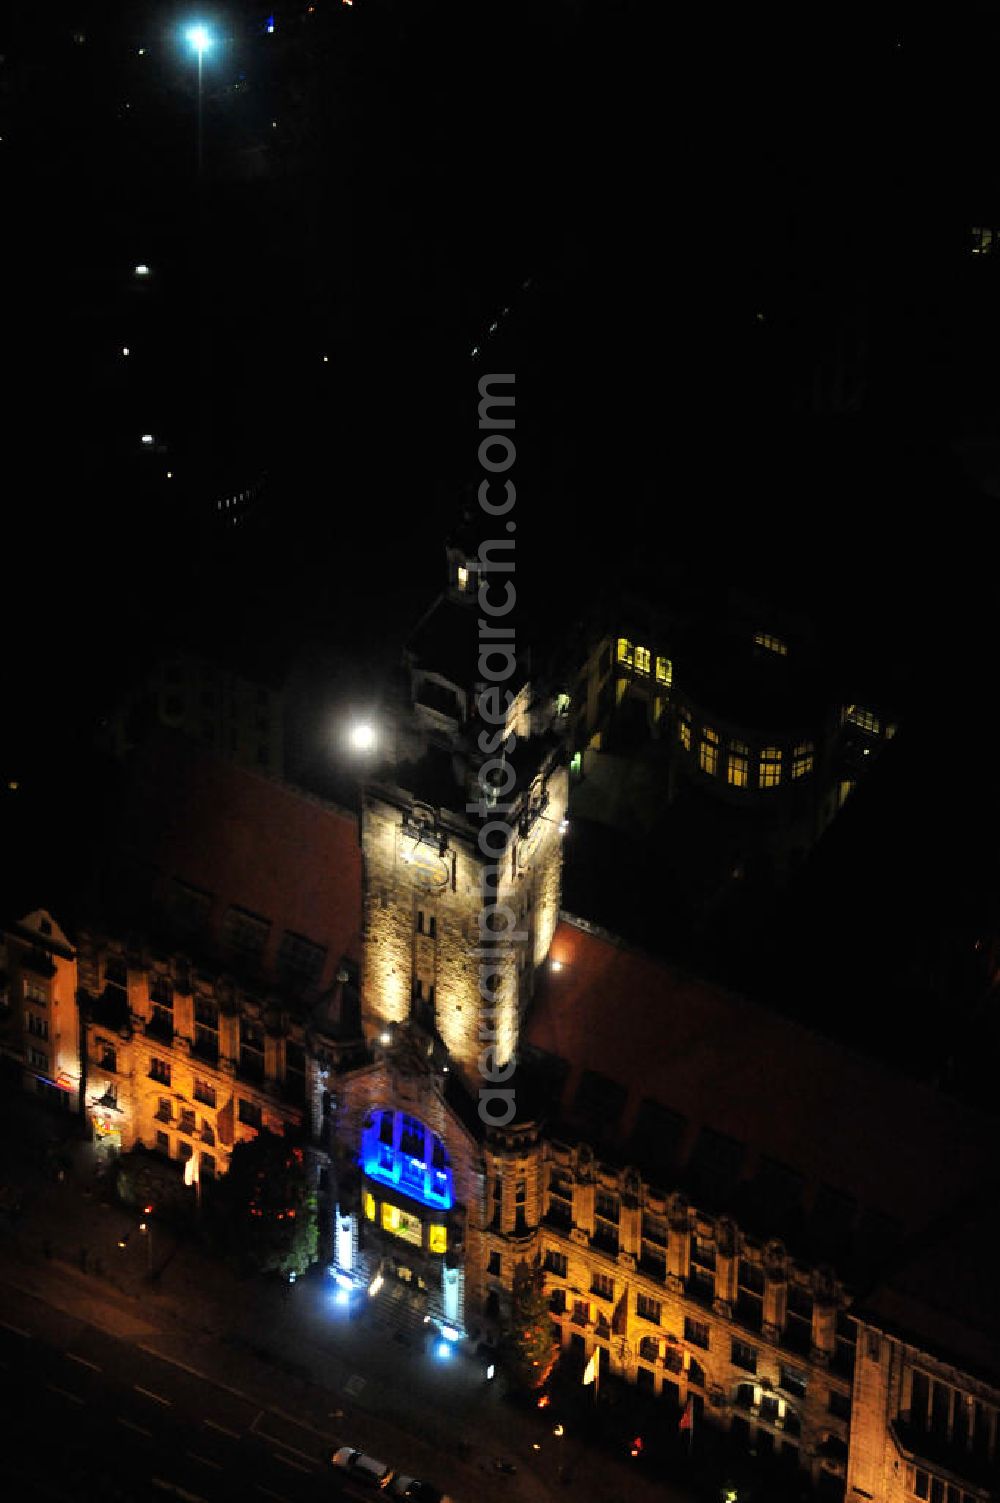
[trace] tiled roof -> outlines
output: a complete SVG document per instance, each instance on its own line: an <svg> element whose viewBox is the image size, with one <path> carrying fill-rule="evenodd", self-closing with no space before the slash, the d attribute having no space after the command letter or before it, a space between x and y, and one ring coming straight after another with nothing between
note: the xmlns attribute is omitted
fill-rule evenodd
<svg viewBox="0 0 1000 1503"><path fill-rule="evenodd" d="M978 1206L968 1215L947 1216L932 1236L921 1239L881 1285L867 1294L860 1312L880 1328L900 1334L942 1359L996 1382L1000 1377L1000 1291L997 1284L995 1251L1000 1222L994 1184L985 1189Z"/></svg>
<svg viewBox="0 0 1000 1503"><path fill-rule="evenodd" d="M182 736L162 735L136 753L118 827L118 846L153 873L158 903L168 903L170 884L177 880L212 896L208 930L217 942L227 910L235 906L270 922L262 959L263 970L273 969L286 931L326 949L321 972L312 979L318 989L331 985L342 958L358 959L360 953L361 860L357 821L349 814L208 753Z"/></svg>
<svg viewBox="0 0 1000 1503"><path fill-rule="evenodd" d="M991 1134L984 1120L948 1098L898 1076L795 1023L674 970L609 938L564 921L559 925L528 1021L523 1043L549 1057L553 1127L592 1143L599 1154L651 1168L659 1188L685 1187L707 1209L727 1207L748 1220L755 1203L767 1202L761 1233L779 1235L785 1220L790 1245L828 1244L858 1219L858 1239L874 1250L880 1240L914 1233L975 1182L988 1168Z"/></svg>

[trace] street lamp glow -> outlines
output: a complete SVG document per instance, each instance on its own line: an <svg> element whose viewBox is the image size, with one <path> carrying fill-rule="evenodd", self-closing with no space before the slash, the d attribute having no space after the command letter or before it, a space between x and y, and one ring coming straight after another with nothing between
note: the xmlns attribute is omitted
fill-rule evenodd
<svg viewBox="0 0 1000 1503"><path fill-rule="evenodd" d="M144 263L140 263L135 266L134 270L134 274L139 277L147 277L150 273L150 269L148 265Z"/></svg>
<svg viewBox="0 0 1000 1503"><path fill-rule="evenodd" d="M187 40L198 55L199 59L212 46L212 38L206 26L201 23L188 28L186 35Z"/></svg>
<svg viewBox="0 0 1000 1503"><path fill-rule="evenodd" d="M145 446L149 446L153 444L154 440L154 435L146 433L141 436L141 443Z"/></svg>
<svg viewBox="0 0 1000 1503"><path fill-rule="evenodd" d="M352 727L350 733L350 744L355 751L370 751L374 745L375 733L373 728L369 723L361 722Z"/></svg>

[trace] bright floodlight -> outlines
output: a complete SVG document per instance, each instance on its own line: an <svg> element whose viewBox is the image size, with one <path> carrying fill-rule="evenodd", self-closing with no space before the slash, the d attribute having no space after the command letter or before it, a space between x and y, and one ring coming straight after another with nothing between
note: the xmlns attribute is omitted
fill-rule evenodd
<svg viewBox="0 0 1000 1503"><path fill-rule="evenodd" d="M367 751L372 749L375 741L375 733L373 728L370 724L361 722L353 726L350 732L350 743L353 749L360 751Z"/></svg>
<svg viewBox="0 0 1000 1503"><path fill-rule="evenodd" d="M200 57L212 44L212 39L207 27L199 23L189 28L186 34L187 40Z"/></svg>

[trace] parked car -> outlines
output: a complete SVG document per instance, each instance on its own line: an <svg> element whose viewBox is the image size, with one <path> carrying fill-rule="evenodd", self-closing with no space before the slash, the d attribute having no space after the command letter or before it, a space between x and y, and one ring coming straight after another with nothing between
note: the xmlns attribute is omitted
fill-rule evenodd
<svg viewBox="0 0 1000 1503"><path fill-rule="evenodd" d="M388 1490L392 1496L408 1500L412 1503L454 1503L453 1499L432 1484L404 1475L395 1475Z"/></svg>
<svg viewBox="0 0 1000 1503"><path fill-rule="evenodd" d="M344 1446L331 1453L330 1464L343 1471L355 1482L380 1489L385 1488L393 1477L393 1471L387 1464L350 1447Z"/></svg>

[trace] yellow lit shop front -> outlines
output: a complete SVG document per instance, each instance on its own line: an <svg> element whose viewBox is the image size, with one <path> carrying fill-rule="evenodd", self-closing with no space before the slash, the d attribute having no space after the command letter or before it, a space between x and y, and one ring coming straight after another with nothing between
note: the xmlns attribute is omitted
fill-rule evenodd
<svg viewBox="0 0 1000 1503"><path fill-rule="evenodd" d="M371 1231L365 1241L379 1245L392 1270L399 1277L420 1287L426 1287L426 1275L432 1271L433 1260L447 1253L448 1235L446 1223L418 1210L386 1199L377 1199L370 1189L364 1193L364 1217ZM406 1253L406 1244L412 1249L412 1253ZM435 1282L441 1277L435 1272Z"/></svg>

